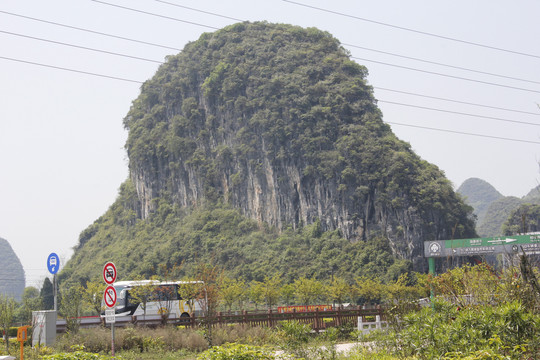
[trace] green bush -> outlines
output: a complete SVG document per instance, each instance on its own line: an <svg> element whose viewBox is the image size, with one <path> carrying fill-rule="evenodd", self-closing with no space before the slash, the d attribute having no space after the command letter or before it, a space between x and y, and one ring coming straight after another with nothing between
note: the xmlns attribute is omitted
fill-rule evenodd
<svg viewBox="0 0 540 360"><path fill-rule="evenodd" d="M94 353L90 353L82 351L76 351L72 353L60 353L52 355L46 355L41 359L48 360L109 360L114 358L112 357L98 354Z"/></svg>
<svg viewBox="0 0 540 360"><path fill-rule="evenodd" d="M271 360L275 359L274 353L271 349L255 346L240 344L236 344L227 344L220 346L214 347L201 354L196 358L199 360Z"/></svg>
<svg viewBox="0 0 540 360"><path fill-rule="evenodd" d="M423 359L429 359L445 357L449 359L499 359L499 357L488 357L492 353L504 355L501 359L517 359L528 353L535 354L538 347L537 338L540 319L525 308L518 301L494 307L487 305L470 307L461 309L454 305L442 302L436 303L433 308L425 308L418 312L410 314L404 318L405 326L403 330L390 336L386 346L403 356L413 356Z"/></svg>

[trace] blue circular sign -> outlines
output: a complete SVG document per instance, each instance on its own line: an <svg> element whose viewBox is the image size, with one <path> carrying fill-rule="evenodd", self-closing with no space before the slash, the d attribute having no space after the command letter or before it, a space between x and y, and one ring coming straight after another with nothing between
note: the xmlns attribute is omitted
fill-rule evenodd
<svg viewBox="0 0 540 360"><path fill-rule="evenodd" d="M47 261L47 265L48 269L51 274L55 274L58 272L60 265L60 263L58 255L55 253L51 253L48 257Z"/></svg>

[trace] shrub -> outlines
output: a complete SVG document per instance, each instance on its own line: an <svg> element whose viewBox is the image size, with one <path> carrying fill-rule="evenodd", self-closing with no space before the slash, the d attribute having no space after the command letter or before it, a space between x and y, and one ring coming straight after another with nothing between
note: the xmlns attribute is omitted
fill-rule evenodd
<svg viewBox="0 0 540 360"><path fill-rule="evenodd" d="M232 343L214 347L204 352L197 357L198 360L271 360L275 359L274 353L271 349L255 346L240 344L236 344Z"/></svg>
<svg viewBox="0 0 540 360"><path fill-rule="evenodd" d="M539 319L527 310L518 301L494 307L488 305L478 306L473 306L462 309L448 303L436 303L434 308L424 308L419 312L410 314L404 318L406 325L402 331L394 334L386 345L397 353L407 356L415 356L422 359L440 358L445 355L448 359L464 359L475 354L471 359L489 359L482 354L496 353L506 356L505 358L517 358L528 351L534 353L537 346L536 342Z"/></svg>

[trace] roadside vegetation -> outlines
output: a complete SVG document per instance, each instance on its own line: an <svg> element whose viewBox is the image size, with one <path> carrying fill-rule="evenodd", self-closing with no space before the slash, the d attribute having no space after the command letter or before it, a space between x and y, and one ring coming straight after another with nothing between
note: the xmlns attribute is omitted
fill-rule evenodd
<svg viewBox="0 0 540 360"><path fill-rule="evenodd" d="M310 326L293 321L282 322L277 328L251 327L236 325L213 327L210 347L205 328L193 329L169 325L153 329L145 328L117 329L115 341L118 359L191 359L195 360L228 359L336 359L349 360L382 359L540 359L540 326L538 273L526 257L521 257L520 263L498 273L485 264L455 268L437 276L417 275L414 285L408 284L405 276L386 284L365 278L364 293L358 292L360 287L356 286L356 297L382 300L387 310L387 318L392 325L389 331L362 334L351 324L316 334L312 332ZM26 359L109 359L111 351L110 331L107 327L67 332L59 338L53 348L44 347L33 349L28 348ZM419 306L419 291L433 290L437 296L426 306ZM337 343L352 343L357 345L345 354L336 352ZM226 303L223 297L219 299L220 306L237 307ZM18 350L14 344L9 351L13 354Z"/></svg>

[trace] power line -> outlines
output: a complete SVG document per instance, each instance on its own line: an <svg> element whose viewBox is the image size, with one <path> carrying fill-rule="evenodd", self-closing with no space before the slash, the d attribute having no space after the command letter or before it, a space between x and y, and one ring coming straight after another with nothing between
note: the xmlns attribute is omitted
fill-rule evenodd
<svg viewBox="0 0 540 360"><path fill-rule="evenodd" d="M374 49L352 44L342 43L342 45L379 53L421 62L467 71L487 75L513 80L532 83L536 84L540 84L540 82L526 79L503 75L457 66L437 62L403 55L379 50ZM236 18L216 13L198 9L177 4L162 0L155 0L155 1L177 7L186 9L227 19L238 21L247 21L245 20Z"/></svg>
<svg viewBox="0 0 540 360"><path fill-rule="evenodd" d="M537 113L519 110L493 106L489 105L468 102L452 99L438 97L421 94L410 92L386 88L373 86L374 89L393 92L409 95L432 99L462 104L474 106L487 108L506 111L526 114L531 115L540 116L540 113Z"/></svg>
<svg viewBox="0 0 540 360"><path fill-rule="evenodd" d="M231 20L243 22L245 20L227 16L225 15L215 13L198 9L173 3L167 1L159 0L155 0L155 1L169 5L194 11L219 17Z"/></svg>
<svg viewBox="0 0 540 360"><path fill-rule="evenodd" d="M505 122L517 123L520 124L536 126L540 126L540 123L534 123L514 120L495 117L490 116L486 116L455 111L435 108L421 106L417 105L401 103L396 102L377 99L378 102L386 103L396 105L410 107L427 110L442 112L473 117L475 117L493 120Z"/></svg>
<svg viewBox="0 0 540 360"><path fill-rule="evenodd" d="M352 44L343 44L343 45L380 53L436 65L488 75L508 79L536 84L540 84L540 82L536 81L487 72L441 63L423 59L368 48ZM488 82L455 76L424 70L411 68L403 66L392 64L356 57L350 57L360 60L368 61L402 68L412 70L454 78L462 80L471 81L492 85L533 92L540 93L540 91L538 91ZM179 21L219 30L218 28L207 25L187 21L157 14L135 9L113 4L97 0L92 0L92 1L124 9L143 13L154 16L163 17L172 20ZM185 6L162 0L155 0L155 1L169 5L186 9L227 19L238 21L245 21L245 20L203 10ZM293 3L295 2L289 1L287 1Z"/></svg>
<svg viewBox="0 0 540 360"><path fill-rule="evenodd" d="M97 0L91 0L91 1L102 4L131 11L153 16L166 19L184 23L212 29L217 30L221 29L219 28L203 24L185 20L180 19L163 15L153 13L141 10L123 6Z"/></svg>
<svg viewBox="0 0 540 360"><path fill-rule="evenodd" d="M8 57L0 56L0 60L1 59L33 65L38 66L50 68L77 73L105 78L117 80L134 83L142 84L145 82L113 76L101 74L85 71L52 65L40 63L24 60L13 58Z"/></svg>
<svg viewBox="0 0 540 360"><path fill-rule="evenodd" d="M456 42L475 46L508 53L540 59L540 55L531 54L507 49L460 39L437 34L405 27L382 22L360 17L340 12L318 7L294 1L290 0L282 0L282 1L296 5L321 11L358 20L392 28L428 36Z"/></svg>
<svg viewBox="0 0 540 360"><path fill-rule="evenodd" d="M388 66L420 72L435 75L462 80L478 83L494 86L512 89L523 91L536 93L540 93L540 91L531 89L518 87L496 83L479 80L463 77L446 74L425 70L393 64L374 60L362 58L351 56L351 58L364 61L375 63Z"/></svg>
<svg viewBox="0 0 540 360"><path fill-rule="evenodd" d="M514 77L487 72L453 65L441 63L433 61L417 58L399 54L384 51L373 49L351 44L342 43L342 45L356 48L369 51L402 58L421 62L450 68L472 72L481 74L513 80L531 83L536 84L540 84L540 82L538 81L531 80Z"/></svg>
<svg viewBox="0 0 540 360"><path fill-rule="evenodd" d="M74 69L29 61L18 59L0 56L0 59L8 60L23 63L44 67L50 68L89 75L117 80L128 82L143 84L145 82L129 79L123 78L101 74L90 72ZM383 100L377 100L381 102L403 106L404 106L449 113L468 116L483 118L501 121L517 123L536 126L540 126L540 124L531 123L500 118L484 116L441 109L432 108L426 107ZM402 125L397 123L395 124Z"/></svg>
<svg viewBox="0 0 540 360"><path fill-rule="evenodd" d="M540 142L532 141L528 140L508 138L481 134L471 133L466 132L456 131L445 129L436 128L421 126L401 123L384 121L389 124L410 127L424 129L436 131L452 133L480 137L489 138L508 141L519 142L525 143L540 144Z"/></svg>
<svg viewBox="0 0 540 360"><path fill-rule="evenodd" d="M91 51L103 53L110 55L113 55L123 57L155 63L161 64L164 62L160 61L138 57L130 55L113 52L104 50L87 47L56 41L27 35L0 30L0 33L2 33L14 36L22 37L35 40L71 47Z"/></svg>
<svg viewBox="0 0 540 360"><path fill-rule="evenodd" d="M162 48L167 49L181 51L181 49L174 47L144 41L115 35L96 31L88 29L73 26L36 18L14 13L9 12L0 10L0 14L1 13L22 18L34 21L45 23L52 25L68 28L76 30L95 34L118 39L133 42Z"/></svg>

